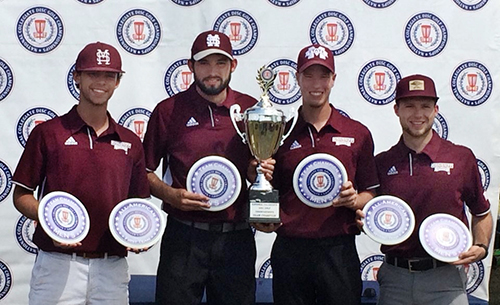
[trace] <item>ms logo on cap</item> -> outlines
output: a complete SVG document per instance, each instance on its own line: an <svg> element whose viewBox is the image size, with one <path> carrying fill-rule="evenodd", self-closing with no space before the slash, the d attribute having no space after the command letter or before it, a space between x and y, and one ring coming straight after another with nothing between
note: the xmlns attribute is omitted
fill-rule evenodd
<svg viewBox="0 0 500 305"><path fill-rule="evenodd" d="M206 40L207 46L210 47L220 47L220 38L218 34L212 35L213 34L208 34Z"/></svg>
<svg viewBox="0 0 500 305"><path fill-rule="evenodd" d="M100 65L104 64L106 65L110 65L110 55L109 50L102 51L101 49L97 49L96 55L97 59L97 64Z"/></svg>
<svg viewBox="0 0 500 305"><path fill-rule="evenodd" d="M425 90L425 84L424 80L414 80L409 82L409 91L413 91L420 90L422 91Z"/></svg>
<svg viewBox="0 0 500 305"><path fill-rule="evenodd" d="M327 53L324 47L317 47L311 46L304 55L308 58L306 59L311 59L317 56L322 59L324 60L328 58L328 51Z"/></svg>

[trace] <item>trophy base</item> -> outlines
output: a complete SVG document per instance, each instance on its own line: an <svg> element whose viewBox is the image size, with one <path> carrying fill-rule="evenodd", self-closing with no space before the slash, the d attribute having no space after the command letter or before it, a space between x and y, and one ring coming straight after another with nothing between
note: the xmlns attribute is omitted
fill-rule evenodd
<svg viewBox="0 0 500 305"><path fill-rule="evenodd" d="M253 223L280 223L281 221L279 214L279 194L278 190L264 191L260 191L249 189L249 201L248 218L248 222Z"/></svg>

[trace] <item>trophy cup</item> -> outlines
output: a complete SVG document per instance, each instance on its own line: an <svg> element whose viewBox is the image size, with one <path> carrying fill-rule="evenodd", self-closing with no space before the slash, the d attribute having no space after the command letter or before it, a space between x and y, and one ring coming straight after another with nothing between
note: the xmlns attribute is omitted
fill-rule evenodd
<svg viewBox="0 0 500 305"><path fill-rule="evenodd" d="M258 102L242 114L240 106L236 104L230 107L230 114L232 122L237 132L243 140L243 143L247 143L253 156L259 161L256 180L249 188L249 197L248 222L271 223L280 223L279 208L279 197L278 190L274 190L271 184L266 179L261 167L260 162L271 157L278 149L283 142L290 134L297 120L298 116L296 114L289 132L283 137L286 122L286 118L282 111L273 107L268 95L269 89L273 86L276 75L272 69L263 66L258 71L258 75L256 78L263 92ZM245 128L245 133L241 133L236 123L243 120Z"/></svg>

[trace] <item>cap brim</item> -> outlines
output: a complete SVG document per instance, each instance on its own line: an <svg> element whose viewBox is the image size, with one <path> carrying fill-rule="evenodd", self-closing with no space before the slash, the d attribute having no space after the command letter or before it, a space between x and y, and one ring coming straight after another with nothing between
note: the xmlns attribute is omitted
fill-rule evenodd
<svg viewBox="0 0 500 305"><path fill-rule="evenodd" d="M213 48L214 49L207 49L199 52L194 55L193 54L193 59L196 61L200 60L207 56L214 54L219 54L224 55L230 59L233 60L233 56L226 52L222 50Z"/></svg>
<svg viewBox="0 0 500 305"><path fill-rule="evenodd" d="M76 71L79 72L88 72L92 71L101 72L109 72L120 73L124 73L126 72L121 70L108 68L102 67L104 68L99 68L93 67L95 68L81 69Z"/></svg>
<svg viewBox="0 0 500 305"><path fill-rule="evenodd" d="M320 65L326 68L331 72L334 73L334 72L331 67L326 64L322 61L316 61L312 60L306 63L307 64L302 65L298 71L300 73L302 72L309 67L313 65Z"/></svg>

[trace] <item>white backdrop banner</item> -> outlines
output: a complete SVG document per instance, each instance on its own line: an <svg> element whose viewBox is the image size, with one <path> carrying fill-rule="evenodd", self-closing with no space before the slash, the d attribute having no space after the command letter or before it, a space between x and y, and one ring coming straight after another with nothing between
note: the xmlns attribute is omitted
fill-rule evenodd
<svg viewBox="0 0 500 305"><path fill-rule="evenodd" d="M328 46L335 54L337 79L330 98L332 103L346 115L363 123L373 132L376 153L389 149L399 138L401 130L393 109L395 84L402 77L416 73L430 75L435 81L438 89L440 113L436 118L434 128L442 137L471 148L476 155L486 194L491 202L494 219L498 212L497 200L500 175L500 118L499 91L494 83L500 75L500 2L491 0L142 0L56 0L46 1L24 0L0 0L0 216L0 235L0 304L26 304L31 269L37 250L31 239L35 224L19 214L12 204L12 176L29 134L35 125L67 112L77 101L79 92L71 78L77 53L89 42L102 41L115 45L122 55L125 74L109 105L109 110L115 119L143 137L151 111L160 100L186 89L193 80L187 66L191 44L198 33L211 29L222 31L230 37L239 63L231 82L232 88L258 97L261 92L255 79L257 68L268 64L278 75L270 94L275 105L290 115L302 102L295 76L297 54L302 47L315 42ZM357 240L362 265L361 274L364 280L373 281L382 259L378 245L363 234ZM491 253L487 260L467 266L469 275L468 292L479 299L487 300ZM274 235L257 232L258 257L256 263L256 277L271 278L272 274L269 258ZM159 246L147 253L129 256L130 270L133 275L155 275Z"/></svg>

